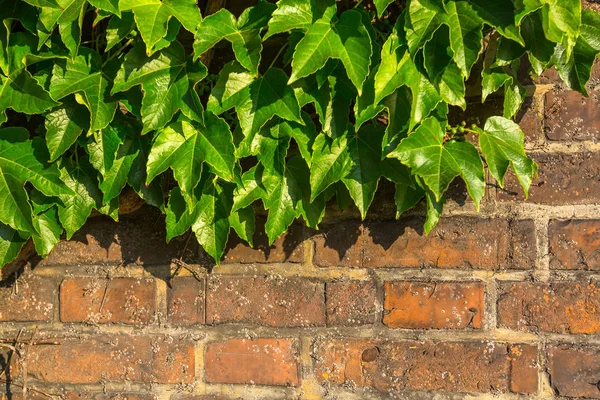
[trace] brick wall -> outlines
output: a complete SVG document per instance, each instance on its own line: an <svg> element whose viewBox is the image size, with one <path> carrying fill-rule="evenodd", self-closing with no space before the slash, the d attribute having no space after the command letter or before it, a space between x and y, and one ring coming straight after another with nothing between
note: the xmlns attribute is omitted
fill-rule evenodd
<svg viewBox="0 0 600 400"><path fill-rule="evenodd" d="M333 212L319 232L296 226L269 248L264 233L257 234L255 251L232 237L223 265L210 268L194 241L183 237L165 245L163 219L146 208L115 223L98 216L69 242L62 242L50 256L0 287L0 393L21 400L23 386L29 387L28 399L46 398L43 392L71 399L380 399L498 399L600 398L600 81L597 67L589 100L563 89L549 73L528 89L531 95L521 121L527 133L527 149L540 164L540 178L534 183L529 200L524 201L510 178L505 191L488 185L488 195L478 214L459 187L454 190L444 218L429 238L422 234L422 206L396 222L393 218L390 187L382 187L373 210L376 218L361 224L354 211ZM178 268L172 259L181 259L189 268L179 268L177 278L169 279ZM489 113L493 100L470 117Z"/></svg>

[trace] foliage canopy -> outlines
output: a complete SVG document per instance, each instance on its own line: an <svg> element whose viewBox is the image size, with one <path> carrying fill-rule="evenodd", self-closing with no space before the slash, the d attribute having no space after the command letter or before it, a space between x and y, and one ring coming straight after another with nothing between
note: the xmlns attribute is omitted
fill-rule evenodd
<svg viewBox="0 0 600 400"><path fill-rule="evenodd" d="M165 211L168 240L192 230L205 251L219 262L231 229L251 244L255 226L254 206L260 201L267 212L266 232L271 243L298 217L313 228L323 219L327 202L336 196L341 205L351 199L364 219L381 179L395 183L398 216L425 198L427 206L426 233L437 224L444 202L444 194L453 180L462 178L477 208L485 192L485 167L501 187L508 170L512 168L526 195L538 167L524 152L524 134L513 120L524 100L523 75L538 75L554 65L567 85L585 95L592 65L600 49L600 14L582 8L579 0L423 0L362 2L325 0L280 0L276 3L261 0L236 15L225 8L204 17L195 0L0 0L0 266L14 260L23 244L31 238L39 255L46 256L63 234L69 239L95 210L118 219L119 195L128 185L146 202ZM480 126L448 125L449 107L466 108L467 87L478 86L483 101L497 91L505 97L503 115L491 117ZM227 56L209 64L214 47Z"/></svg>

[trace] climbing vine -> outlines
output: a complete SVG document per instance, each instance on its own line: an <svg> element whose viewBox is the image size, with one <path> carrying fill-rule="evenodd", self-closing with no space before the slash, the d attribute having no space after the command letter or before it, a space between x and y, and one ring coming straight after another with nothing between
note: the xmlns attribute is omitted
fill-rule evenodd
<svg viewBox="0 0 600 400"><path fill-rule="evenodd" d="M526 97L522 81L554 66L566 84L585 95L591 67L600 49L600 15L581 6L580 0L444 0L372 1L297 0L257 1L236 12L194 0L0 0L0 266L14 259L26 241L32 240L38 253L45 257L62 237L71 238L94 210L118 219L120 194L127 188L165 213L168 240L192 230L205 251L219 262L231 230L252 245L257 206L266 209L266 232L271 243L297 219L316 229L323 218L328 200L351 199L364 219L381 180L394 182L398 216L424 199L427 206L426 233L437 224L450 183L461 178L477 208L484 194L486 168L501 187L510 168L527 194L538 167L524 152L524 136L514 119ZM466 87L477 87L483 101L493 93L504 97L503 113L477 125L448 124L450 108L466 109Z"/></svg>

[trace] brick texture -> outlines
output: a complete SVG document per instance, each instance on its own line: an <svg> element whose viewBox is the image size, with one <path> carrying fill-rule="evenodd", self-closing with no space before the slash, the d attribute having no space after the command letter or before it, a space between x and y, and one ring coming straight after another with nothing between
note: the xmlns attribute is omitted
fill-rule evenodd
<svg viewBox="0 0 600 400"><path fill-rule="evenodd" d="M169 322L175 325L180 325L185 326L205 323L205 280L199 280L194 277L179 277L171 281L171 287L167 292L167 305Z"/></svg>
<svg viewBox="0 0 600 400"><path fill-rule="evenodd" d="M44 278L35 276L28 276L18 280L14 286L0 286L0 297L2 305L0 307L0 322L12 321L16 322L37 321L43 321L48 322L52 320L55 307L55 297L57 297L57 285L53 279Z"/></svg>
<svg viewBox="0 0 600 400"><path fill-rule="evenodd" d="M537 352L531 346L517 344L511 345L489 342L440 343L427 341L382 341L363 339L355 340L328 340L318 343L315 347L315 372L320 383L342 386L370 387L379 391L426 390L433 390L459 392L503 392L534 393L537 389Z"/></svg>
<svg viewBox="0 0 600 400"><path fill-rule="evenodd" d="M377 292L376 283L371 280L367 281L336 281L328 282L326 288L327 316L327 325L332 326L355 326L369 324L373 324L379 316Z"/></svg>
<svg viewBox="0 0 600 400"><path fill-rule="evenodd" d="M285 278L281 279L274 276L260 277L216 276L210 278L208 282L206 311L208 324L239 323L273 326L314 326L325 325L325 312L324 283L309 279L297 278Z"/></svg>
<svg viewBox="0 0 600 400"><path fill-rule="evenodd" d="M565 345L560 346L551 346L548 351L548 371L550 378L552 387L558 395L562 396L591 398L596 399L600 398L600 390L598 383L600 376L600 349L589 347L572 347Z"/></svg>
<svg viewBox="0 0 600 400"><path fill-rule="evenodd" d="M545 96L545 133L547 138L552 141L563 141L600 140L600 91L591 91L589 99L576 92L568 91L549 91Z"/></svg>
<svg viewBox="0 0 600 400"><path fill-rule="evenodd" d="M118 323L131 324L147 324L155 312L155 284L152 279L119 278L104 280L89 278L67 278L62 283L60 289L60 317L62 322Z"/></svg>
<svg viewBox="0 0 600 400"><path fill-rule="evenodd" d="M293 339L280 339L260 338L251 340L247 339L232 339L227 341L211 343L208 346L205 357L206 380L209 382L243 384L274 385L287 385L298 386L300 382L297 345Z"/></svg>
<svg viewBox="0 0 600 400"><path fill-rule="evenodd" d="M570 220L568 221L551 221L549 227L550 249L550 265L552 269L571 269L600 270L600 220Z"/></svg>
<svg viewBox="0 0 600 400"><path fill-rule="evenodd" d="M589 284L574 282L556 282L549 285L540 283L521 282L502 285L499 291L497 307L499 326L524 331L541 331L578 334L591 334L600 332L600 287L593 283Z"/></svg>
<svg viewBox="0 0 600 400"><path fill-rule="evenodd" d="M482 328L482 324L484 308L484 285L480 283L457 283L439 282L429 283L401 281L397 282L386 282L384 288L385 294L383 323L390 328L423 329L452 329L473 328L478 329Z"/></svg>

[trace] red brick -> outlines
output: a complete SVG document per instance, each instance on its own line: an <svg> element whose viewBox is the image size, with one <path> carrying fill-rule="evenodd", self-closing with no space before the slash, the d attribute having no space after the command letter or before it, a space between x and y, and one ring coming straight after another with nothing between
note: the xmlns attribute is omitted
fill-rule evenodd
<svg viewBox="0 0 600 400"><path fill-rule="evenodd" d="M550 91L545 94L545 133L548 139L552 141L595 140L600 140L600 91L589 91L590 98L587 98L575 91Z"/></svg>
<svg viewBox="0 0 600 400"><path fill-rule="evenodd" d="M153 400L156 398L151 395L136 394L126 393L100 393L78 392L69 392L64 395L66 400Z"/></svg>
<svg viewBox="0 0 600 400"><path fill-rule="evenodd" d="M260 338L258 339L235 339L219 342L210 343L207 348L205 359L205 372L207 381L213 383L249 384L268 385L300 386L300 374L297 345L293 339L282 339Z"/></svg>
<svg viewBox="0 0 600 400"><path fill-rule="evenodd" d="M325 325L325 316L324 283L315 280L303 278L280 278L273 276L253 277L231 276L212 276L208 279L206 324L239 323L286 327L311 326L320 326Z"/></svg>
<svg viewBox="0 0 600 400"><path fill-rule="evenodd" d="M169 320L172 324L185 326L205 323L205 279L198 280L194 277L178 277L171 281L172 287L167 290L167 307Z"/></svg>
<svg viewBox="0 0 600 400"><path fill-rule="evenodd" d="M151 279L123 278L114 278L109 280L92 278L67 278L61 283L60 294L60 316L62 322L120 323L127 324L147 324L155 313L155 282Z"/></svg>
<svg viewBox="0 0 600 400"><path fill-rule="evenodd" d="M303 226L297 223L291 225L287 231L270 246L264 228L264 222L266 219L262 217L257 217L257 225L256 232L254 236L254 249L234 234L230 238L222 262L223 264L236 263L265 263L288 262L300 263L304 261Z"/></svg>
<svg viewBox="0 0 600 400"><path fill-rule="evenodd" d="M183 255L183 260L189 264L198 263L198 246L195 239L188 241L187 235L176 238L167 244L166 237L164 219L160 212L149 207L144 207L134 213L123 217L118 223L105 216L91 218L80 231L75 234L70 241L61 241L40 265L117 265L128 264L147 265L160 265L169 264L173 258L178 258Z"/></svg>
<svg viewBox="0 0 600 400"><path fill-rule="evenodd" d="M536 254L534 222L527 220L522 221L499 219L485 219L472 217L441 218L439 225L426 237L422 230L424 221L419 218L411 218L394 221L373 222L366 225L364 236L364 267L407 267L418 268L422 267L457 268L465 267L489 269L509 268L514 269L530 268L534 265Z"/></svg>
<svg viewBox="0 0 600 400"><path fill-rule="evenodd" d="M559 153L529 154L539 165L539 177L533 183L531 187L528 202L554 205L587 204L600 203L600 153L596 153L577 153L573 154ZM505 184L505 190L498 190L498 199L503 200L524 201L523 192L513 174L509 172Z"/></svg>
<svg viewBox="0 0 600 400"><path fill-rule="evenodd" d="M600 380L600 348L594 347L587 347L573 348L566 345L552 346L548 349L548 373L550 377L552 387L557 395L562 396L600 399L600 389L598 383Z"/></svg>
<svg viewBox="0 0 600 400"><path fill-rule="evenodd" d="M556 220L550 222L549 226L550 246L550 265L552 269L573 269L600 270L600 220L582 220L560 221Z"/></svg>
<svg viewBox="0 0 600 400"><path fill-rule="evenodd" d="M535 348L528 345L487 342L444 342L401 340L401 341L361 339L341 339L318 342L315 346L315 369L317 378L320 382L338 386L368 387L384 392L410 390L430 390L452 392L502 392L535 393L537 389L537 357Z"/></svg>
<svg viewBox="0 0 600 400"><path fill-rule="evenodd" d="M195 379L194 360L194 346L190 341L172 336L162 336L158 337L123 335L104 335L96 337L86 337L74 339L60 339L60 345L40 346L33 346L28 357L28 375L43 382L61 383L88 384L106 382L121 382L126 381L152 383L190 383Z"/></svg>
<svg viewBox="0 0 600 400"><path fill-rule="evenodd" d="M362 227L358 221L343 221L336 224L323 224L320 229L318 234L313 237L315 251L313 263L318 266L341 266L358 267L362 265L363 252Z"/></svg>
<svg viewBox="0 0 600 400"><path fill-rule="evenodd" d="M594 283L564 282L557 282L549 284L525 282L502 284L499 290L497 306L499 326L522 331L541 331L576 334L592 334L600 332L600 287Z"/></svg>
<svg viewBox="0 0 600 400"><path fill-rule="evenodd" d="M14 321L12 322L42 321L48 322L53 320L55 298L57 297L57 284L54 279L47 277L41 277L29 274L18 279L18 281L9 286L0 286L0 322Z"/></svg>
<svg viewBox="0 0 600 400"><path fill-rule="evenodd" d="M484 284L480 282L467 283L443 282L434 282L430 283L397 281L395 282L385 282L385 294L383 323L390 328L423 329L457 329L470 328L481 329L484 309Z"/></svg>
<svg viewBox="0 0 600 400"><path fill-rule="evenodd" d="M326 283L327 321L327 326L355 326L375 323L379 316L378 305L379 304L376 285L374 281L371 280L367 281L334 281Z"/></svg>

